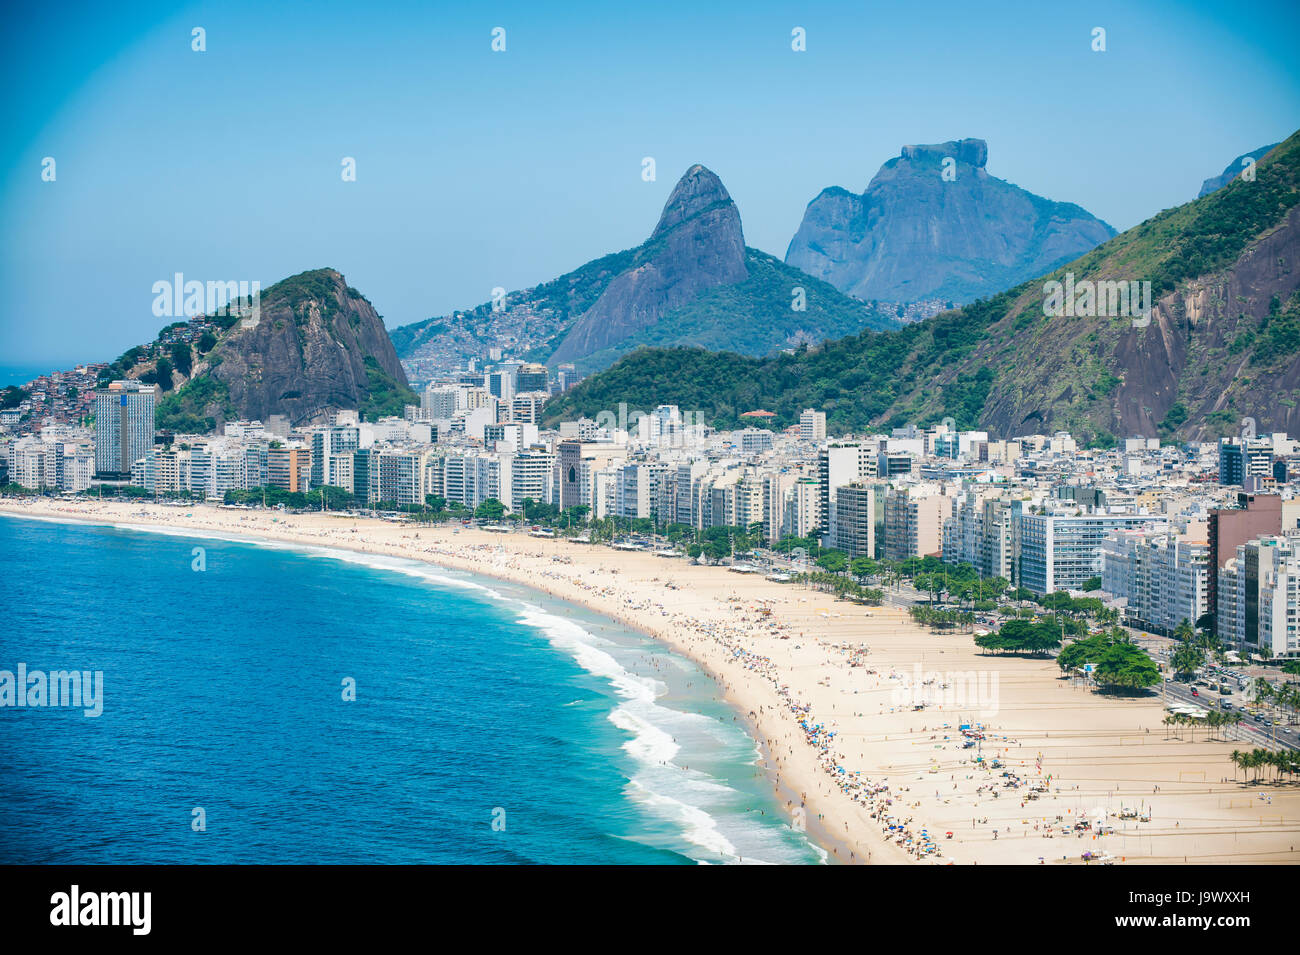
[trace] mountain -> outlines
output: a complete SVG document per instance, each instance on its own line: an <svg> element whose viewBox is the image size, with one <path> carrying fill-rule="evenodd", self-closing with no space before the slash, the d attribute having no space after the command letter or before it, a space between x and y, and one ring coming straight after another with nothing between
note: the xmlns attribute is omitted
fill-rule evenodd
<svg viewBox="0 0 1300 955"><path fill-rule="evenodd" d="M597 259L557 279L467 311L398 328L391 335L402 359L427 359L448 368L497 347L531 361L572 362L584 371L606 367L640 345L729 347L755 356L864 329L896 327L893 316L848 298L833 287L745 245L739 212L717 175L698 163L687 170L670 194L654 232L643 245Z"/></svg>
<svg viewBox="0 0 1300 955"><path fill-rule="evenodd" d="M963 303L999 292L1072 259L1114 236L1114 229L1076 205L1048 200L987 174L987 144L978 138L932 145L904 146L900 155L885 163L860 196L839 187L826 188L810 203L786 253L785 262L822 279L858 299L909 302L938 299Z"/></svg>
<svg viewBox="0 0 1300 955"><path fill-rule="evenodd" d="M721 426L737 426L742 412L761 407L777 412L776 427L791 424L803 407L821 408L835 433L954 418L960 427L985 427L998 438L1065 428L1101 447L1133 434L1180 440L1202 440L1239 432L1243 418L1253 418L1258 432L1300 430L1300 142L1298 132L1258 162L1255 182L1236 181L1210 195L1160 213L1072 262L1003 293L895 331L859 334L798 353L762 359L696 349L642 350L547 404L547 421L593 413L621 402L644 409L671 402ZM1149 281L1151 309L1146 317L1056 317L1046 314L1055 282L1068 282L1076 289L1075 305L1086 306L1085 283Z"/></svg>
<svg viewBox="0 0 1300 955"><path fill-rule="evenodd" d="M1280 144L1274 143L1237 157L1228 165L1220 175L1204 180L1198 198L1203 197L1223 187L1243 171L1243 162L1247 159L1257 161Z"/></svg>
<svg viewBox="0 0 1300 955"><path fill-rule="evenodd" d="M289 277L260 294L260 319L247 324L237 315L198 318L166 327L155 342L133 348L101 373L101 379L127 376L160 383L166 392L157 410L157 427L183 431L208 431L227 419L266 419L273 414L285 415L293 425L325 421L338 409L357 409L370 418L402 413L404 403L417 403L384 326L368 300L333 269L320 269Z"/></svg>

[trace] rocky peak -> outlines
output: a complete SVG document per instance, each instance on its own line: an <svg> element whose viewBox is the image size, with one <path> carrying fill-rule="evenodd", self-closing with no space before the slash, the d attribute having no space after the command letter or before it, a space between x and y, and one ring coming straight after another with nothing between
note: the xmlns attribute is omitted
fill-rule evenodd
<svg viewBox="0 0 1300 955"><path fill-rule="evenodd" d="M172 411L220 421L241 418L265 420L272 414L285 414L294 425L325 421L338 409L358 409L369 414L401 413L403 402L416 401L382 321L368 300L336 270L326 268L300 273L275 284L260 294L260 317L254 323L236 322L221 335L216 346L196 364L193 378L175 396Z"/></svg>
<svg viewBox="0 0 1300 955"><path fill-rule="evenodd" d="M918 163L926 166L940 164L944 158L953 157L959 165L966 165L981 169L986 165L988 153L987 143L983 139L967 138L961 140L929 145L909 145L902 147L900 159Z"/></svg>
<svg viewBox="0 0 1300 955"><path fill-rule="evenodd" d="M1076 205L1049 201L990 175L985 168L989 151L984 140L969 138L937 144L904 146L899 154L885 163L860 196L841 189L824 189L809 205L787 252L786 262L860 299L907 303L937 300L961 303L1000 292L1086 252L1115 234L1111 228Z"/></svg>
<svg viewBox="0 0 1300 955"><path fill-rule="evenodd" d="M726 204L734 215L735 229L740 230L739 214L719 177L705 166L697 163L691 166L676 184L665 205L659 221L650 239L657 238L684 222L717 205Z"/></svg>
<svg viewBox="0 0 1300 955"><path fill-rule="evenodd" d="M694 300L711 287L742 282L748 277L744 240L739 212L718 177L701 164L692 165L677 183L649 240L632 252L632 267L613 278L594 304L576 321L551 357L557 361L571 361L591 355L654 326L664 314Z"/></svg>

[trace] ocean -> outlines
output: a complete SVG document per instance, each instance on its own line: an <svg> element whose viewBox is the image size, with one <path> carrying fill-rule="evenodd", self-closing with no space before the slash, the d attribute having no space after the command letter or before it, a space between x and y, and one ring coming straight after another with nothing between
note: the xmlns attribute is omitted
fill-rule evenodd
<svg viewBox="0 0 1300 955"><path fill-rule="evenodd" d="M71 707L0 707L0 863L816 863L826 854L788 825L759 766L757 745L701 668L650 639L582 609L521 587L401 559L100 526L0 517L0 669L103 671L102 714L92 718Z"/></svg>

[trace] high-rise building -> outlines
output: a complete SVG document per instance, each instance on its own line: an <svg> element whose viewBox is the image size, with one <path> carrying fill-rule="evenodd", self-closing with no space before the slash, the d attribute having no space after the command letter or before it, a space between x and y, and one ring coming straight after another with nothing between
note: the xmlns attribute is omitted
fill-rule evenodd
<svg viewBox="0 0 1300 955"><path fill-rule="evenodd" d="M1169 635L1184 621L1193 625L1207 610L1208 548L1204 522L1189 527L1189 532L1127 530L1114 532L1102 542L1102 590L1126 601L1125 614L1132 624Z"/></svg>
<svg viewBox="0 0 1300 955"><path fill-rule="evenodd" d="M806 408L800 415L799 424L799 435L801 441L818 441L826 439L826 417L825 413Z"/></svg>
<svg viewBox="0 0 1300 955"><path fill-rule="evenodd" d="M1127 513L1031 514L1015 506L1012 516L1012 535L1016 550L1013 566L1014 582L1039 595L1045 595L1058 590L1080 589L1089 578L1102 576L1102 544L1107 536L1116 531L1141 527L1154 521L1151 516Z"/></svg>
<svg viewBox="0 0 1300 955"><path fill-rule="evenodd" d="M1225 438L1220 441L1219 450L1219 483L1226 485L1245 485L1246 478L1251 476L1272 478L1273 472L1273 441L1267 438Z"/></svg>
<svg viewBox="0 0 1300 955"><path fill-rule="evenodd" d="M544 365L535 363L527 363L520 366L516 374L516 391L520 393L527 392L549 392L548 372Z"/></svg>
<svg viewBox="0 0 1300 955"><path fill-rule="evenodd" d="M1218 634L1224 641L1251 652L1267 649L1272 657L1295 657L1300 655L1300 541L1293 537L1267 536L1240 545L1234 558L1229 559L1219 574L1217 613Z"/></svg>
<svg viewBox="0 0 1300 955"><path fill-rule="evenodd" d="M267 484L293 492L306 492L310 486L311 464L312 454L310 449L303 447L270 447L267 453Z"/></svg>
<svg viewBox="0 0 1300 955"><path fill-rule="evenodd" d="M1214 509L1209 512L1208 525L1209 571L1207 601L1210 608L1218 608L1217 590L1219 574L1228 560L1236 555L1239 546L1252 539L1282 533L1284 529L1284 503L1278 495L1254 495L1239 493L1237 508Z"/></svg>
<svg viewBox="0 0 1300 955"><path fill-rule="evenodd" d="M833 444L818 452L818 475L821 497L822 528L824 532L823 545L842 549L836 538L838 524L835 509L838 489L845 485L874 478L876 474L876 448L874 444Z"/></svg>
<svg viewBox="0 0 1300 955"><path fill-rule="evenodd" d="M421 409L426 412L431 418L440 419L451 419L457 410L457 389L452 387L436 387L431 385L426 388L421 397Z"/></svg>
<svg viewBox="0 0 1300 955"><path fill-rule="evenodd" d="M863 557L874 557L875 547L875 492L872 486L860 483L853 483L838 488L835 505L834 526L835 547L845 552L850 558Z"/></svg>
<svg viewBox="0 0 1300 955"><path fill-rule="evenodd" d="M120 477L129 476L132 464L146 455L153 448L155 409L162 390L156 385L147 385L135 380L118 380L94 392L95 428L95 472L102 477Z"/></svg>
<svg viewBox="0 0 1300 955"><path fill-rule="evenodd" d="M951 514L952 500L942 494L925 492L915 488L899 488L886 494L884 506L884 558L891 560L906 560L910 557L942 556L944 522Z"/></svg>
<svg viewBox="0 0 1300 955"><path fill-rule="evenodd" d="M352 455L360 446L360 431L358 427L349 425L335 425L314 430L311 434L312 445L311 466L311 487L318 487L326 485L349 489L352 481Z"/></svg>

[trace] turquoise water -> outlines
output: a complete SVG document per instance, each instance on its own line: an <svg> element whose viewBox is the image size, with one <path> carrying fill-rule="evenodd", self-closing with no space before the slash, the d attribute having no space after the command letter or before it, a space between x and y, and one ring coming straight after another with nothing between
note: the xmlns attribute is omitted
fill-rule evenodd
<svg viewBox="0 0 1300 955"><path fill-rule="evenodd" d="M824 855L783 821L756 761L756 746L700 668L648 639L583 610L521 588L405 560L77 524L0 518L0 669L103 671L103 715L65 707L0 707L0 862L133 863L305 862L562 863L817 862ZM203 547L205 570L195 570L195 547ZM343 699L348 679L355 681L355 700Z"/></svg>

